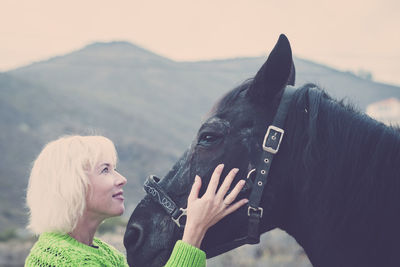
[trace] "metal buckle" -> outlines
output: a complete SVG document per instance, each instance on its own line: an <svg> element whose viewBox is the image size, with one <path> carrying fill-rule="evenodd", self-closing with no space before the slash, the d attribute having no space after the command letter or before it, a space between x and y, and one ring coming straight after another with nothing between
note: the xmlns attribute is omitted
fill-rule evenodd
<svg viewBox="0 0 400 267"><path fill-rule="evenodd" d="M263 144L262 146L264 151L271 152L269 153L275 154L278 152L279 148L280 145L284 134L284 130L278 127L271 125L269 126L264 138ZM276 132L281 133L280 136L277 147L275 148L267 146L266 145L267 140L271 130L275 131Z"/></svg>
<svg viewBox="0 0 400 267"><path fill-rule="evenodd" d="M257 170L254 168L253 169L249 171L247 175L247 179L249 179L251 177L252 173L253 173Z"/></svg>
<svg viewBox="0 0 400 267"><path fill-rule="evenodd" d="M263 208L259 207L255 208L250 206L248 208L248 216L250 216L250 210L254 211L255 212L261 211L260 212L260 218L262 218L263 214Z"/></svg>
<svg viewBox="0 0 400 267"><path fill-rule="evenodd" d="M176 223L179 228L181 228L181 226L184 227L184 225L181 225L180 222L180 218L184 216L187 216L187 211L186 207L185 209L183 208L178 209L182 212L175 220L175 218L171 216L171 219Z"/></svg>

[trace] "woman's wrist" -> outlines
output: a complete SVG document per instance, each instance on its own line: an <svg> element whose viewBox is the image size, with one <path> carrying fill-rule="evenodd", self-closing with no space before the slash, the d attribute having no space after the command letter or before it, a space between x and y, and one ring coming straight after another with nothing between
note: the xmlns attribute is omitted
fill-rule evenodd
<svg viewBox="0 0 400 267"><path fill-rule="evenodd" d="M182 241L191 245L195 247L200 248L200 246L205 234L205 231L203 231L197 227L190 227L188 224L185 228L184 235L183 233Z"/></svg>

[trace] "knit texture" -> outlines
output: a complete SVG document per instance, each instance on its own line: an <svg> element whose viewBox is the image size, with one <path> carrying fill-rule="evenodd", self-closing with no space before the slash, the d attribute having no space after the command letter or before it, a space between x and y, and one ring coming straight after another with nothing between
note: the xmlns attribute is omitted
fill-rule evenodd
<svg viewBox="0 0 400 267"><path fill-rule="evenodd" d="M165 267L178 267L176 266L183 267L206 267L206 256L205 252L180 240L178 240L175 245L174 249Z"/></svg>
<svg viewBox="0 0 400 267"><path fill-rule="evenodd" d="M96 248L83 244L66 234L50 233L42 233L39 238L32 248L25 262L25 267L36 266L42 267L63 266L128 266L124 255L111 246L94 237L93 244ZM206 255L203 251L180 240L176 242L172 253L165 267L202 267L206 266Z"/></svg>
<svg viewBox="0 0 400 267"><path fill-rule="evenodd" d="M66 234L50 233L42 233L39 238L32 248L25 262L25 266L38 266L42 267L59 266L128 266L124 255L111 246L96 238L94 238L93 243L94 247L83 244Z"/></svg>

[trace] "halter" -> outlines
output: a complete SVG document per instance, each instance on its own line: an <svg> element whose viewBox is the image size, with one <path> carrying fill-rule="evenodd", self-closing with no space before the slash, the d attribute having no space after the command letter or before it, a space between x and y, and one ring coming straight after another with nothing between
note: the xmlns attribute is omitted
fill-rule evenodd
<svg viewBox="0 0 400 267"><path fill-rule="evenodd" d="M261 157L255 168L248 173L247 178L250 178L251 175L255 175L254 184L250 179L246 179L246 184L242 189L242 193L251 190L249 198L247 213L248 217L248 231L247 236L236 239L215 248L211 251L207 251L207 257L210 258L245 244L256 244L260 242L259 224L263 214L263 209L260 205L262 194L265 187L272 162L274 156L278 151L283 138L284 132L283 128L284 124L292 97L296 89L291 86L287 86L284 91L278 108L272 124L267 129L262 145L262 152ZM179 207L168 195L159 184L160 179L152 175L144 182L144 189L156 202L160 204L163 208L171 217L171 218L182 231L185 225L181 220L186 216L186 208Z"/></svg>

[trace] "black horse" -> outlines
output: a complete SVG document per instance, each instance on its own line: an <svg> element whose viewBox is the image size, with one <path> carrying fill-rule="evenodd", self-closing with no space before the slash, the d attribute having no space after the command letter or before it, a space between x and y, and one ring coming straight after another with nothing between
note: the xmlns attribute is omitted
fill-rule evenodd
<svg viewBox="0 0 400 267"><path fill-rule="evenodd" d="M303 248L314 266L400 266L400 135L398 129L386 126L357 111L351 107L333 99L315 85L307 84L296 90L291 100L284 126L284 135L279 151L274 158L260 204L263 209L259 232L263 233L275 228L281 228L294 237ZM266 129L271 125L286 86L294 83L295 74L290 45L286 37L282 35L264 64L253 79L248 80L228 93L213 107L190 147L172 169L158 184L178 206L184 207L196 173L203 178L203 189L205 189L212 172L218 163L225 163L225 172L235 167L241 169L236 179L242 179L257 165L263 152L262 146ZM162 206L147 195L137 206L129 221L124 240L129 264L136 266L161 266L166 262L176 240L181 238L182 233ZM248 235L248 207L243 207L208 230L201 247L210 257L243 244L232 242ZM249 189L241 195L246 198L251 193Z"/></svg>

